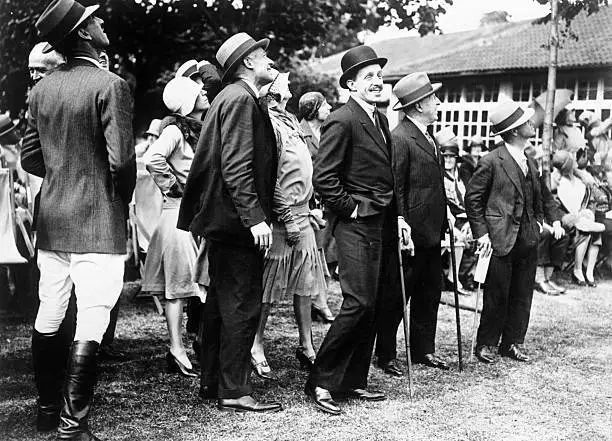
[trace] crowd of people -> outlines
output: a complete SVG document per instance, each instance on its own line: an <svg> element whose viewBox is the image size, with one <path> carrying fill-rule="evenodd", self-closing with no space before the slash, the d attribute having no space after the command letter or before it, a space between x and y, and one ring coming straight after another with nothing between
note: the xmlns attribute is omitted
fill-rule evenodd
<svg viewBox="0 0 612 441"><path fill-rule="evenodd" d="M129 215L138 173L150 176L155 188L151 196L153 226L144 264L142 290L164 297L169 346L166 356L168 371L200 379L199 397L216 401L220 410L273 413L284 408L280 402L265 402L254 398L250 372L268 380L276 377L264 350L266 323L274 303L291 298L297 327L296 359L309 375L303 390L318 409L332 415L342 414L340 399L383 401L386 395L367 386L371 359L388 376L403 377L395 342L407 296L409 303L409 347L412 362L448 371L450 362L435 352L437 317L443 287L468 296L475 287L473 276L478 256L491 254L474 354L482 363L495 363L500 355L519 362L530 361L524 346L534 289L548 295L561 295L566 289L552 274L566 265L573 265L572 280L577 286L594 286L597 263L612 264L612 161L608 132L612 124L584 111L578 119L586 131L584 139L571 104L556 117L550 186L542 162L543 151L529 142L534 136L533 112L506 98L488 112L495 145L489 146L476 134L463 147L450 126L433 134L438 115L440 83L432 83L424 71L402 77L392 89L397 102L389 109L403 114L397 126L391 129L384 113L383 70L387 62L368 46L356 46L342 56L340 86L349 91L349 101L334 111L321 93L312 90L299 97L299 119L286 109L292 96L290 74L279 72L267 53L268 39L257 40L242 32L231 36L217 50L215 64L207 60L183 62L162 92L168 116L151 122L142 142L134 146L132 92L127 82L108 70L108 40L95 6L84 7L75 0L53 0L35 24L42 42L33 49L28 63L34 85L29 94L26 136L19 142L10 118L0 116L0 139L3 165L16 170L16 182L37 194L35 221L40 303L32 335L32 355L37 392L37 428L41 431L58 430L59 439L98 439L88 428L98 357L114 355L103 338L117 324L117 300L122 291ZM336 269L342 293L342 305L335 318L328 305L328 282ZM193 346L202 372L198 373L183 342L183 313L188 310L187 331L194 334ZM76 327L68 337L61 329L73 290L76 301ZM316 316L331 325L319 349L312 340L312 321Z"/></svg>

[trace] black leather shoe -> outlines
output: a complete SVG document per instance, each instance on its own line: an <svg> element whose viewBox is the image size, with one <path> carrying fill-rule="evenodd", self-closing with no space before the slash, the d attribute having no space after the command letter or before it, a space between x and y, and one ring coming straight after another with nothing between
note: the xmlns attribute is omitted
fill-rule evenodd
<svg viewBox="0 0 612 441"><path fill-rule="evenodd" d="M166 353L167 369L167 373L177 373L185 377L197 377L198 375L194 369L186 366L182 363L170 352Z"/></svg>
<svg viewBox="0 0 612 441"><path fill-rule="evenodd" d="M199 389L199 397L203 400L217 399L218 397L217 388L215 387L213 388L207 385L201 385Z"/></svg>
<svg viewBox="0 0 612 441"><path fill-rule="evenodd" d="M545 281L541 282L536 281L534 284L534 289L542 294L554 296L559 295L559 292L554 289L548 285Z"/></svg>
<svg viewBox="0 0 612 441"><path fill-rule="evenodd" d="M325 308L319 309L313 305L311 308L311 314L312 320L318 320L324 323L329 323L333 322L335 318L329 308Z"/></svg>
<svg viewBox="0 0 612 441"><path fill-rule="evenodd" d="M296 351L296 357L300 364L301 369L310 371L314 365L315 360L317 356L308 356L304 353L302 348L297 348Z"/></svg>
<svg viewBox="0 0 612 441"><path fill-rule="evenodd" d="M340 394L348 398L363 400L366 401L382 401L386 399L384 393L377 391L369 391L365 389L350 389Z"/></svg>
<svg viewBox="0 0 612 441"><path fill-rule="evenodd" d="M399 367L396 359L393 359L389 361L384 363L378 363L378 367L383 370L383 372L391 376L397 377L401 377L404 373L403 372Z"/></svg>
<svg viewBox="0 0 612 441"><path fill-rule="evenodd" d="M311 398L312 398L317 408L326 413L334 415L338 415L342 412L337 402L333 400L332 396L328 390L317 386L312 386L308 381L305 386L305 394Z"/></svg>
<svg viewBox="0 0 612 441"><path fill-rule="evenodd" d="M578 286L582 287L586 286L586 281L578 279L572 272L571 277L572 283L573 283Z"/></svg>
<svg viewBox="0 0 612 441"><path fill-rule="evenodd" d="M422 364L426 366L440 369L444 370L448 370L450 369L447 363L438 357L433 353L429 354L425 354L424 356L414 358L414 362L418 364Z"/></svg>
<svg viewBox="0 0 612 441"><path fill-rule="evenodd" d="M282 405L277 402L261 402L256 400L251 396L247 395L236 399L228 399L220 398L217 405L218 409L226 411L243 412L268 413L282 411Z"/></svg>
<svg viewBox="0 0 612 441"><path fill-rule="evenodd" d="M484 345L480 345L475 347L475 354L478 359L482 362L488 364L496 362L496 357L495 352L488 346Z"/></svg>
<svg viewBox="0 0 612 441"><path fill-rule="evenodd" d="M585 277L585 279L587 286L592 287L597 287L597 283L593 279L592 281Z"/></svg>
<svg viewBox="0 0 612 441"><path fill-rule="evenodd" d="M508 346L500 346L499 350L499 354L504 357L510 358L522 362L526 362L530 361L529 357L523 353L517 344L512 344Z"/></svg>

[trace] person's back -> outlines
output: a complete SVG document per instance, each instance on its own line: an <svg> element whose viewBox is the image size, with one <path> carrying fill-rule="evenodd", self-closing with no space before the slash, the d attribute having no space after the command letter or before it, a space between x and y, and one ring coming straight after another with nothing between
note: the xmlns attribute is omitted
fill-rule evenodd
<svg viewBox="0 0 612 441"><path fill-rule="evenodd" d="M103 70L84 60L73 59L43 80L32 90L30 101L31 124L36 124L37 132L28 131L24 143L24 162L32 169L28 146L40 142L44 164L42 170L35 164L34 174L43 174L45 181L42 188L40 209L37 222L39 248L57 251L80 252L125 253L125 234L126 208L135 183L134 152L124 144L132 140L131 97L127 84L116 75Z"/></svg>

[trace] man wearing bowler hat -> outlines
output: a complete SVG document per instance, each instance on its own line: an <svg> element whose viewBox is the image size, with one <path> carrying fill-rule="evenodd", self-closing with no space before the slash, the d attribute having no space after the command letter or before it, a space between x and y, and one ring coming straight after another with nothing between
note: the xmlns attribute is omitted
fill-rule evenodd
<svg viewBox="0 0 612 441"><path fill-rule="evenodd" d="M99 439L90 433L87 422L95 384L98 347L109 322L109 314L122 291L128 205L132 197L136 175L132 128L132 99L127 83L116 75L102 69L99 62L99 52L110 45L101 19L93 15L99 6L85 7L73 0L53 0L35 23L39 36L49 42L42 52L54 49L67 59L66 64L39 81L30 94L28 125L22 149L22 164L25 171L43 178L37 222L38 265L41 273L39 285L40 304L33 331L32 346L35 380L39 395L37 425L38 430L50 430L58 426L59 439ZM73 284L77 302L77 321L74 339L69 349L57 332L65 314Z"/></svg>
<svg viewBox="0 0 612 441"><path fill-rule="evenodd" d="M446 201L443 179L442 157L438 146L427 129L437 120L437 109L440 103L435 93L441 87L440 83L431 84L426 72L417 72L403 77L392 89L399 101L393 109L403 111L405 117L392 132L393 166L398 213L410 227L415 248L413 255L406 255L404 259L404 274L406 293L410 298L410 348L413 362L440 369L448 369L447 363L435 354L435 339L438 308L441 295L440 285L442 272L441 253L441 241L447 228ZM395 366L397 329L403 317L402 299L396 292L390 291L386 293L378 319L376 352L378 363L388 374L399 375L389 365Z"/></svg>
<svg viewBox="0 0 612 441"><path fill-rule="evenodd" d="M210 284L204 314L200 397L207 399L218 399L218 407L223 410L262 412L281 411L281 404L259 402L252 397L250 349L253 343L261 308L264 253L271 244L272 236L270 225L278 159L274 131L266 111L258 102L258 89L273 80L277 73L266 53L269 39L256 41L245 33L237 33L222 44L215 57L224 70L223 81L229 83L214 100L204 119L202 132L187 181L180 209L178 227L205 237L209 245L209 266Z"/></svg>
<svg viewBox="0 0 612 441"><path fill-rule="evenodd" d="M483 309L476 342L476 357L485 364L496 361L496 353L515 360L524 362L530 360L521 348L528 327L537 261L537 248L543 220L542 194L535 162L524 154L529 140L536 133L530 119L533 114L533 109L523 110L517 103L510 100L497 104L489 113L492 135L502 137L504 143L481 159L470 181L465 199L466 209L474 238L478 240L478 251L483 252L493 251L485 283Z"/></svg>
<svg viewBox="0 0 612 441"><path fill-rule="evenodd" d="M384 394L367 390L367 380L374 339L375 309L379 292L395 288L385 286L385 281L394 279L384 275L382 270L397 271L397 216L395 208L391 162L391 138L386 117L377 110L377 104L384 100L382 70L388 59L380 58L369 46L359 46L348 51L341 60L342 74L339 85L349 90L351 96L347 103L328 117L322 127L318 154L315 159L313 183L325 204L338 219L332 227L337 243L343 303L320 348L305 388L305 393L312 398L319 409L330 414L338 414L342 411L334 398L346 396L368 401L385 400Z"/></svg>

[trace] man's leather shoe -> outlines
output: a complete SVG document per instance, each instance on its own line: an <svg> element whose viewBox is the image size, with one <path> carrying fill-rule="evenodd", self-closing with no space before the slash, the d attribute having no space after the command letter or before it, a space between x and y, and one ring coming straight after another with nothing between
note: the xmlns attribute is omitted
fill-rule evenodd
<svg viewBox="0 0 612 441"><path fill-rule="evenodd" d="M365 389L350 389L345 391L340 395L350 398L362 400L367 401L382 401L386 399L384 393L377 391L369 391Z"/></svg>
<svg viewBox="0 0 612 441"><path fill-rule="evenodd" d="M559 295L559 292L554 289L545 282L547 281L541 281L543 282L536 281L534 284L534 289L538 291L543 294L548 295L554 296Z"/></svg>
<svg viewBox="0 0 612 441"><path fill-rule="evenodd" d="M399 367L397 361L398 360L393 359L391 360L383 363L379 362L378 367L383 370L383 372L391 376L399 377L403 376L403 372Z"/></svg>
<svg viewBox="0 0 612 441"><path fill-rule="evenodd" d="M217 405L218 409L226 411L243 412L249 412L262 413L277 412L282 410L282 405L277 402L262 402L256 401L252 396L248 395L235 399L230 399L220 398Z"/></svg>
<svg viewBox="0 0 612 441"><path fill-rule="evenodd" d="M499 350L499 354L504 357L506 357L522 362L527 362L530 360L528 356L523 353L517 344L512 344L508 346L500 346Z"/></svg>
<svg viewBox="0 0 612 441"><path fill-rule="evenodd" d="M475 347L475 355L481 362L486 363L492 363L496 361L496 357L495 352L488 346L484 345L480 345Z"/></svg>
<svg viewBox="0 0 612 441"><path fill-rule="evenodd" d="M426 354L421 357L415 358L414 362L418 364L422 364L426 366L440 369L444 370L448 370L450 369L447 363L438 357L433 353L429 353L431 354Z"/></svg>
<svg viewBox="0 0 612 441"><path fill-rule="evenodd" d="M332 396L328 390L320 387L311 385L308 381L305 386L305 394L311 398L312 398L315 404L318 408L324 412L334 415L338 415L342 412L337 402L333 400Z"/></svg>

